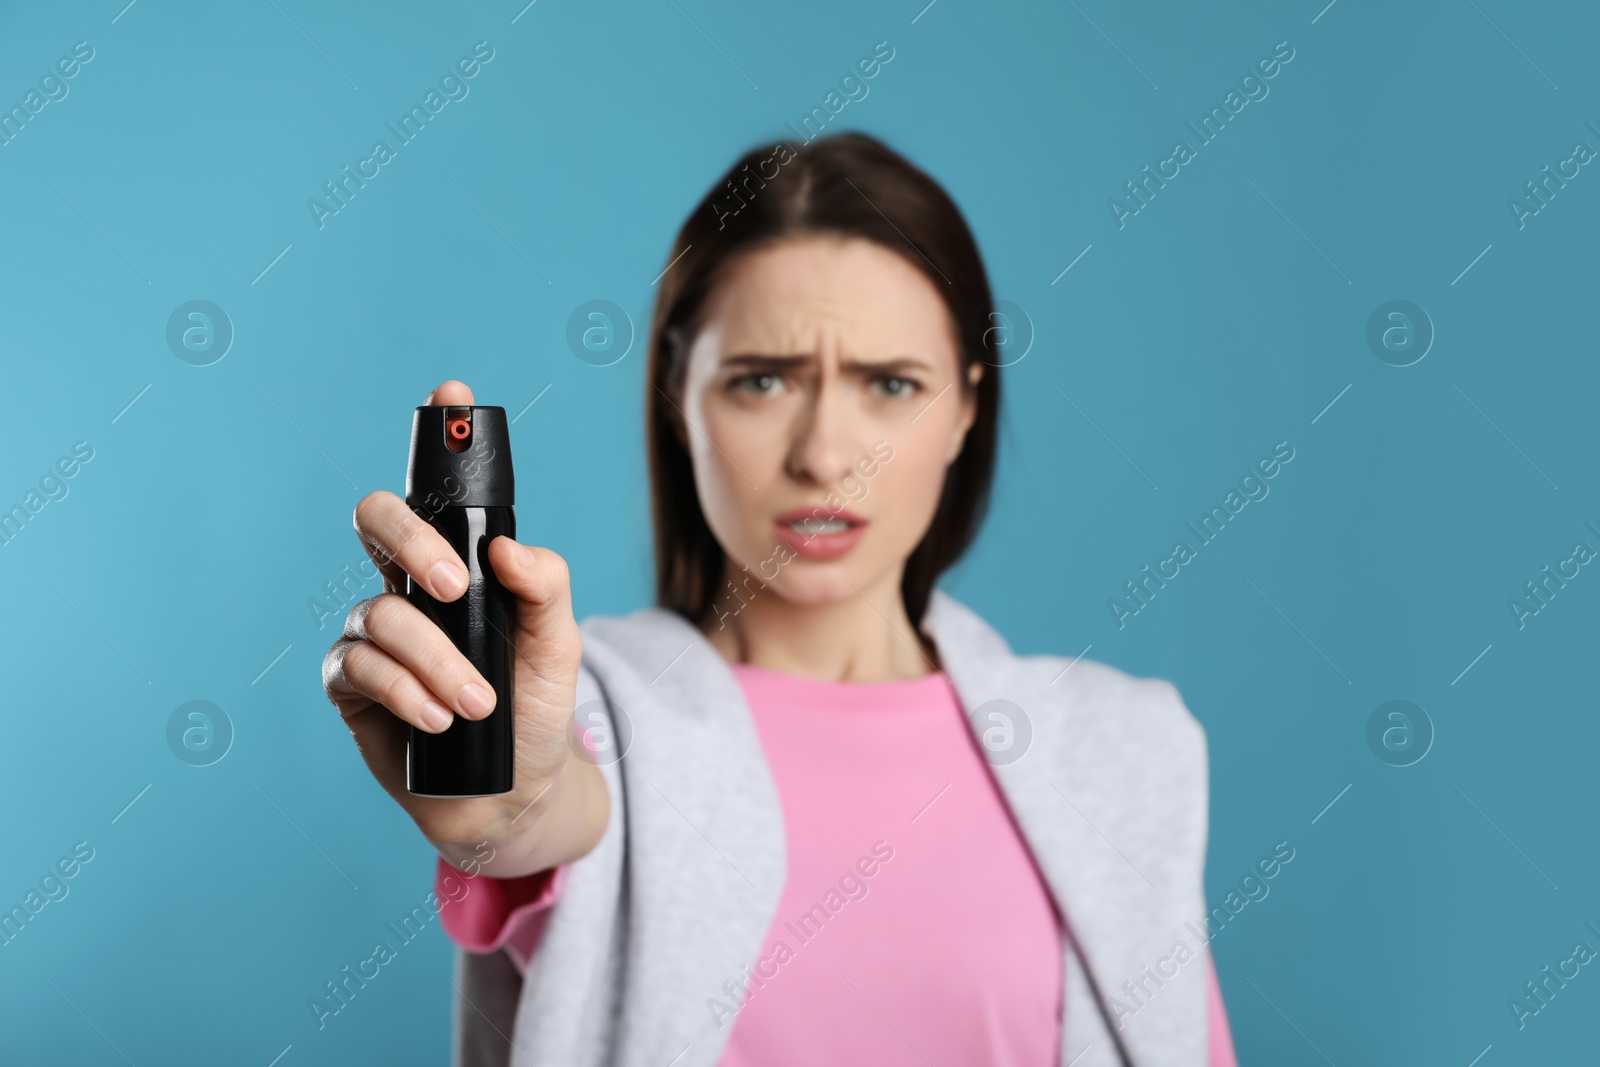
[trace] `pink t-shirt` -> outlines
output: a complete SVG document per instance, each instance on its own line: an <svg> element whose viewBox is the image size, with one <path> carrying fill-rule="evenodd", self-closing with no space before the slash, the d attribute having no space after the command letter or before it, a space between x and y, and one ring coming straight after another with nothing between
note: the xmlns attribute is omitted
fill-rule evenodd
<svg viewBox="0 0 1600 1067"><path fill-rule="evenodd" d="M1063 932L1052 899L943 673L892 683L840 683L809 680L752 665L732 667L746 697L782 802L789 874L747 988L726 991L724 1021L733 1028L718 1067L783 1067L829 1062L860 1062L911 1067L934 1060L1014 1067L1055 1067L1059 1062ZM505 948L520 970L524 970L568 870L564 867L519 879L472 878L471 892L440 915L449 937L472 952ZM1209 976L1211 1067L1237 1067L1214 972ZM467 877L439 860L438 877Z"/></svg>

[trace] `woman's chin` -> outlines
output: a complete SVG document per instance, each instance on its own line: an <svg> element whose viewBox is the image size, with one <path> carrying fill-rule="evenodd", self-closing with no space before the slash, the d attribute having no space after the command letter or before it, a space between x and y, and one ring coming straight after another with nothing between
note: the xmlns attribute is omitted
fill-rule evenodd
<svg viewBox="0 0 1600 1067"><path fill-rule="evenodd" d="M797 607L822 608L853 602L860 599L877 583L876 576L864 573L865 568L852 567L843 559L825 562L796 560L787 565L778 581L768 583L768 589L776 593L786 602Z"/></svg>

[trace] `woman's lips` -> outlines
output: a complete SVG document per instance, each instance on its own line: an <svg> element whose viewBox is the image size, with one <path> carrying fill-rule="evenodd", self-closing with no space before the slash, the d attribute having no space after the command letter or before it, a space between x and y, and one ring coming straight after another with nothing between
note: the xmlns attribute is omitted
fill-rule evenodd
<svg viewBox="0 0 1600 1067"><path fill-rule="evenodd" d="M773 523L777 539L801 558L812 560L831 560L847 554L864 535L868 521L847 511L831 512L823 506L795 508L779 516ZM839 523L844 523L844 529L836 529Z"/></svg>

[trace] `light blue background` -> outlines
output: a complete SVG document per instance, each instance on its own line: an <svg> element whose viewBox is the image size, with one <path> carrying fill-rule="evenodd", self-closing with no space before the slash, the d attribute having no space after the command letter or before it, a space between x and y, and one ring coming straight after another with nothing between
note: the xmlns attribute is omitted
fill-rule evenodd
<svg viewBox="0 0 1600 1067"><path fill-rule="evenodd" d="M1580 139L1600 149L1595 9L1571 2L1113 4L821 3L765 8L714 0L460 4L185 3L103 0L0 10L0 103L9 109L79 39L97 54L0 155L0 343L9 398L0 505L9 508L79 439L96 455L0 554L5 729L0 903L10 907L80 839L97 855L0 955L0 1060L9 1063L270 1063L442 1063L449 1042L449 948L436 923L320 1033L306 1002L430 890L431 850L371 780L318 681L327 643L306 603L360 555L349 514L363 492L401 488L410 410L439 379L459 376L514 413L549 387L515 425L520 530L570 558L579 614L626 612L648 601L648 538L641 442L643 343L614 367L587 366L565 344L567 316L587 299L615 300L643 330L673 232L719 171L746 147L780 137L882 39L896 56L833 124L881 135L946 184L976 230L998 295L1027 309L1035 345L1007 374L1001 477L982 541L946 583L1025 651L1079 654L1176 682L1210 736L1213 780L1208 895L1214 904L1278 840L1297 856L1213 945L1242 1063L1456 1065L1567 1062L1600 1043L1600 968L1588 967L1520 1032L1506 1002L1600 922L1594 653L1600 579L1587 568L1520 631L1506 601L1600 522L1594 427L1594 256L1600 177L1590 165L1520 230L1506 201ZM1106 603L1282 439L1296 458L1141 614L1118 630ZM496 58L320 232L305 203L481 39ZM1121 231L1106 203L1284 39L1296 58ZM1411 298L1430 312L1438 338L1420 364L1395 369L1366 347L1367 315L1391 298ZM175 359L163 336L172 310L197 297L225 307L238 334L226 359L201 369ZM1367 748L1367 716L1392 697L1427 708L1438 736L1422 763L1395 769ZM187 767L166 746L167 717L192 698L226 708L237 738L214 767Z"/></svg>

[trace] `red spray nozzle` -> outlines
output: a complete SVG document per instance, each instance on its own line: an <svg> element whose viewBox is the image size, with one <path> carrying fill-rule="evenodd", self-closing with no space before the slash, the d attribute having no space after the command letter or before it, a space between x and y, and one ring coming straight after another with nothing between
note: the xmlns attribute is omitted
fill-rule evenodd
<svg viewBox="0 0 1600 1067"><path fill-rule="evenodd" d="M472 426L470 417L460 416L446 418L446 444L452 451L461 452L466 451L469 445L472 434Z"/></svg>

